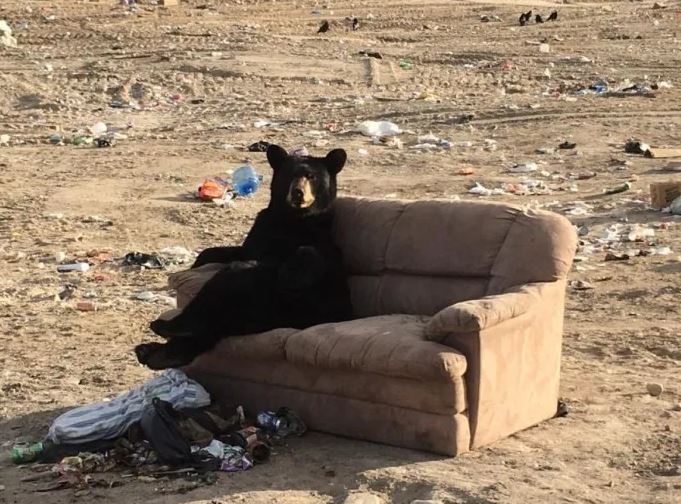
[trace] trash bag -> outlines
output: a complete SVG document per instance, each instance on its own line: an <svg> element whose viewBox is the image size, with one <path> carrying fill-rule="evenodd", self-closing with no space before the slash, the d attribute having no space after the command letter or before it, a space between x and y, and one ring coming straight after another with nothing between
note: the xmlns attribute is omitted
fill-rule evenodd
<svg viewBox="0 0 681 504"><path fill-rule="evenodd" d="M140 420L145 409L150 405L153 398L161 398L180 408L198 408L210 405L210 395L199 383L187 377L185 373L178 369L168 369L150 380L111 400L79 407L60 415L50 426L47 438L55 444L76 444L94 441L120 438L134 424Z"/></svg>
<svg viewBox="0 0 681 504"><path fill-rule="evenodd" d="M151 405L144 411L140 424L144 434L158 455L160 460L169 465L184 466L191 466L197 469L216 471L220 465L220 460L205 452L192 453L190 442L183 436L178 425L180 415L169 402L154 398Z"/></svg>

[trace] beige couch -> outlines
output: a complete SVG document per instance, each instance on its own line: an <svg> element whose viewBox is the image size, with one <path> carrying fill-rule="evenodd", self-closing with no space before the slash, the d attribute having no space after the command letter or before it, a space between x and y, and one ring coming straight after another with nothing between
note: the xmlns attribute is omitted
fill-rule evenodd
<svg viewBox="0 0 681 504"><path fill-rule="evenodd" d="M306 330L280 329L256 335L224 339L215 350L196 359L186 371L205 385L214 397L231 404L241 404L252 412L286 405L298 411L312 429L365 440L453 455L490 443L554 416L557 406L566 277L576 248L576 234L566 219L553 213L523 210L507 205L471 202L372 200L341 197L336 204L336 241L343 248L357 320L316 326ZM205 280L197 269L171 277L182 306ZM210 273L210 264L200 269Z"/></svg>

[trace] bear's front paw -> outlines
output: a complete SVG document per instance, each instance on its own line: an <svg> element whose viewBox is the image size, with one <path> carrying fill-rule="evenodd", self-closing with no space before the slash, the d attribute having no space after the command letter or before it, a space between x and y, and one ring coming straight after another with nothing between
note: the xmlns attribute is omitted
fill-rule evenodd
<svg viewBox="0 0 681 504"><path fill-rule="evenodd" d="M163 347L163 345L159 343L144 343L136 346L134 350L137 358L138 362L144 365L148 363L150 358L158 349Z"/></svg>
<svg viewBox="0 0 681 504"><path fill-rule="evenodd" d="M156 343L139 344L135 349L135 353L139 362L154 370L161 370L171 368L176 368L181 367L189 363L194 357L190 356L179 355L166 344Z"/></svg>
<svg viewBox="0 0 681 504"><path fill-rule="evenodd" d="M149 328L156 334L166 339L175 338L185 338L193 336L191 328L178 317L168 320L162 319L158 319L151 322Z"/></svg>

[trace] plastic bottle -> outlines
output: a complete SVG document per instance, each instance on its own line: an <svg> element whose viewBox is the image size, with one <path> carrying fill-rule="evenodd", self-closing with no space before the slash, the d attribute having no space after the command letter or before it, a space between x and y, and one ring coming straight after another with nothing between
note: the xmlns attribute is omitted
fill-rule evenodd
<svg viewBox="0 0 681 504"><path fill-rule="evenodd" d="M90 269L90 265L84 262L75 263L71 264L61 265L57 267L57 271L61 273L73 271L82 272L86 272Z"/></svg>
<svg viewBox="0 0 681 504"><path fill-rule="evenodd" d="M232 183L234 191L240 196L249 196L255 193L258 189L261 183L256 171L251 165L244 165L233 172Z"/></svg>

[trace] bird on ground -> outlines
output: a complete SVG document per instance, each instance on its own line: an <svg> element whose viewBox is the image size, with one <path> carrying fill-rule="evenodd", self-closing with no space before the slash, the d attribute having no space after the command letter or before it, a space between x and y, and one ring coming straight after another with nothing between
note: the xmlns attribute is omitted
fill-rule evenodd
<svg viewBox="0 0 681 504"><path fill-rule="evenodd" d="M535 17L535 22L539 24L539 23L543 23L544 21L541 15L539 14L538 13Z"/></svg>
<svg viewBox="0 0 681 504"><path fill-rule="evenodd" d="M519 18L519 22L520 26L525 26L525 25L527 21L526 16L525 18L525 13L522 13Z"/></svg>
<svg viewBox="0 0 681 504"><path fill-rule="evenodd" d="M319 28L317 33L325 33L330 29L330 25L328 21L324 21Z"/></svg>
<svg viewBox="0 0 681 504"><path fill-rule="evenodd" d="M557 21L558 16L558 12L553 10L547 19L549 21Z"/></svg>
<svg viewBox="0 0 681 504"><path fill-rule="evenodd" d="M355 17L352 20L352 27L353 31L357 30L360 26L359 19Z"/></svg>

